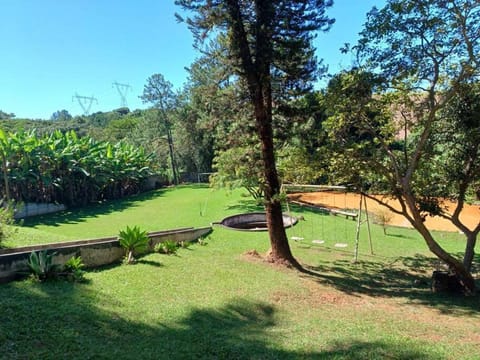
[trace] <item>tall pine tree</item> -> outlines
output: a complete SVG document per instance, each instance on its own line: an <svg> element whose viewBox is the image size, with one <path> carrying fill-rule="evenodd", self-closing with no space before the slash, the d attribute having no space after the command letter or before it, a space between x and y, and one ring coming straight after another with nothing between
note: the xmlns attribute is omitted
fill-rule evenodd
<svg viewBox="0 0 480 360"><path fill-rule="evenodd" d="M229 38L229 59L235 72L246 84L250 101L254 110L255 127L261 146L263 164L265 204L271 248L269 256L270 260L299 268L300 266L291 253L283 223L279 180L276 167L273 136L272 111L274 105L279 105L283 99L289 99L311 89L311 84L318 74L317 60L314 55L313 40L316 32L320 30L327 31L334 22L325 15L325 10L334 3L330 0L209 0L177 0L176 4L193 14L185 20L194 34L197 47L212 34L223 31Z"/></svg>

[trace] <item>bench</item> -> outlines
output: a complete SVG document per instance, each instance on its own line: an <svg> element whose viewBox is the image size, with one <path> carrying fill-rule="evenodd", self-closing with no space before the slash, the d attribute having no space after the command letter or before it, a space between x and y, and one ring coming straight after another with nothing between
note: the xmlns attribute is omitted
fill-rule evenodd
<svg viewBox="0 0 480 360"><path fill-rule="evenodd" d="M344 215L346 218L347 220L350 216L354 221L357 218L358 214L356 213L339 210L331 209L330 212L331 214L336 215Z"/></svg>

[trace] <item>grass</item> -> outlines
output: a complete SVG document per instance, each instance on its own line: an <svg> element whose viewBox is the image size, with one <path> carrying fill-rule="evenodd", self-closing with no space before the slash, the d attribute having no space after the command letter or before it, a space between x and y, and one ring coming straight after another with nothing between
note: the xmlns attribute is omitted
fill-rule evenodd
<svg viewBox="0 0 480 360"><path fill-rule="evenodd" d="M115 265L87 272L87 283L48 282L41 285L29 280L0 285L0 311L2 315L0 330L0 353L4 359L38 359L76 358L129 359L134 358L169 359L477 359L480 352L480 304L478 298L459 298L430 294L427 283L434 261L415 232L407 229L389 229L390 236L385 237L380 226L372 225L375 255L370 256L366 229L362 229L359 263L353 264L354 222L293 208L306 219L288 231L289 236L305 237L303 241L291 242L293 253L311 270L311 274L301 274L269 265L245 253L254 248L261 254L268 249L267 233L236 232L217 227L207 240L207 246L194 245L188 248L180 248L175 256L149 254L130 266ZM189 225L203 226L230 214L251 210L256 206L236 192L230 195L195 186L159 191L113 204L100 204L79 212L32 219L22 229L37 237L74 239L114 234L126 225L138 225L150 231ZM457 234L441 234L446 246L460 252L462 243ZM348 247L341 250L334 247L335 242L346 242ZM311 239L319 237L326 241L323 245L312 244Z"/></svg>
<svg viewBox="0 0 480 360"><path fill-rule="evenodd" d="M162 230L185 227L191 227L208 226L212 222L220 220L228 214L232 214L250 209L257 208L253 201L240 197L240 191L227 196L224 191L214 191L206 186L199 185L183 186L175 191L168 189L161 189L122 200L96 204L83 208L64 211L60 213L27 218L16 236L2 244L7 247L12 247L69 240L89 239L98 237L115 236L128 225L137 225L141 228L148 231Z"/></svg>

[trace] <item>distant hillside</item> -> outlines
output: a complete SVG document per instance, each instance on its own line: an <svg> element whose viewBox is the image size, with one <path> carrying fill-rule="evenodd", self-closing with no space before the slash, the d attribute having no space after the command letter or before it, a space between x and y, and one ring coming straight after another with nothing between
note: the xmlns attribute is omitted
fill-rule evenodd
<svg viewBox="0 0 480 360"><path fill-rule="evenodd" d="M108 140L117 141L129 136L130 132L149 110L139 110L131 111L125 107L106 112L97 112L87 116L77 116L66 119L51 120L6 118L0 119L0 127L4 130L10 132L26 131L36 129L39 135L48 134L52 133L56 130L63 132L73 130L80 136L88 135L100 140Z"/></svg>

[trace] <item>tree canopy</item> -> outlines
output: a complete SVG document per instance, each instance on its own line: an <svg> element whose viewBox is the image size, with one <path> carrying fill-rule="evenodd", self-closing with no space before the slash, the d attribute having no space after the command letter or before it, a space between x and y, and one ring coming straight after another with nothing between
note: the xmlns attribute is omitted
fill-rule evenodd
<svg viewBox="0 0 480 360"><path fill-rule="evenodd" d="M401 204L400 212L421 234L430 250L448 265L467 292L474 292L475 286L470 270L480 223L473 230L466 227L459 216L468 195L477 192L479 177L479 158L478 133L480 126L478 115L478 85L480 73L480 5L477 1L463 0L411 0L405 1L389 0L383 9L374 9L369 13L359 42L354 49L359 60L359 68L339 74L330 82L326 97L330 99L330 128L332 139L336 139L341 154L336 159L336 170L347 180L356 183L361 191L366 191L365 184L394 196ZM463 262L443 248L425 226L423 220L428 215L446 217L466 235L466 246ZM446 197L455 198L457 203L456 209L446 209L441 199Z"/></svg>
<svg viewBox="0 0 480 360"><path fill-rule="evenodd" d="M178 184L179 178L175 157L173 137L173 112L175 111L177 103L177 97L173 89L173 85L162 76L164 75L156 73L148 78L143 90L143 94L139 97L146 103L151 103L156 111L153 114L157 123L164 128L168 145L174 184ZM159 133L153 135L156 140L161 139L161 134Z"/></svg>

